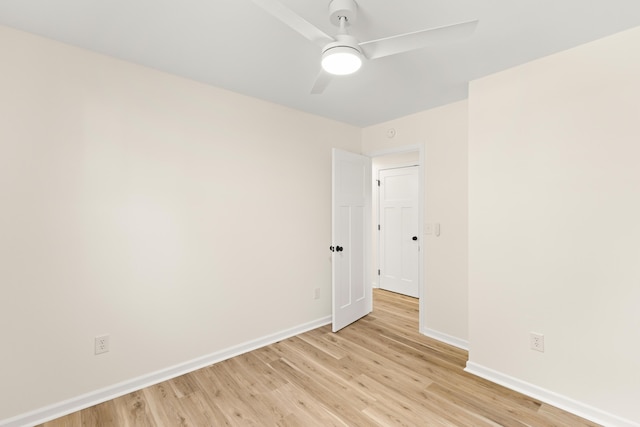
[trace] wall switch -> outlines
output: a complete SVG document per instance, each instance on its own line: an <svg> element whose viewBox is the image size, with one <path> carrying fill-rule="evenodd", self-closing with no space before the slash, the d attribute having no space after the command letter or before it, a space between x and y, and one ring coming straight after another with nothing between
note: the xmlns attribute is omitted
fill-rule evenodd
<svg viewBox="0 0 640 427"><path fill-rule="evenodd" d="M541 352L544 352L544 335L539 333L531 332L530 335L530 347L533 351L534 350Z"/></svg>
<svg viewBox="0 0 640 427"><path fill-rule="evenodd" d="M316 300L320 298L320 288L315 288L314 291L314 299L316 299Z"/></svg>
<svg viewBox="0 0 640 427"><path fill-rule="evenodd" d="M95 337L95 355L105 353L109 351L109 335L101 335L103 336L99 336Z"/></svg>

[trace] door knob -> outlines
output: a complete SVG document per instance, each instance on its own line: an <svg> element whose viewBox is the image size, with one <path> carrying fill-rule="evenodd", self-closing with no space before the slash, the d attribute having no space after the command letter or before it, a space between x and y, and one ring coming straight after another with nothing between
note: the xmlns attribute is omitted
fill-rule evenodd
<svg viewBox="0 0 640 427"><path fill-rule="evenodd" d="M343 247L339 246L336 246L336 251L339 252L343 251Z"/></svg>
<svg viewBox="0 0 640 427"><path fill-rule="evenodd" d="M418 239L418 237L417 236L413 236L412 239L413 241L417 241Z"/></svg>
<svg viewBox="0 0 640 427"><path fill-rule="evenodd" d="M334 252L335 250L334 246L330 246L330 251Z"/></svg>

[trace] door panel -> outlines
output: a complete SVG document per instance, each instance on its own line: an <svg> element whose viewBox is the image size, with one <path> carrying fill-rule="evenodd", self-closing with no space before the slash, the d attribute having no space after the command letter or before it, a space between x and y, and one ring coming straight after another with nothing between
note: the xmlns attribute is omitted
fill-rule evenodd
<svg viewBox="0 0 640 427"><path fill-rule="evenodd" d="M333 261L333 277L334 282L333 286L334 306L340 308L346 307L351 304L352 298L349 286L349 260L343 250L338 252L334 252ZM334 231L336 236L349 236L350 210L349 206L338 206L334 215ZM347 239L334 239L335 245L343 247L345 246L349 247Z"/></svg>
<svg viewBox="0 0 640 427"><path fill-rule="evenodd" d="M418 233L418 167L408 167L404 168L381 170L379 175L380 183L380 288L415 297L419 297L419 251L420 245Z"/></svg>
<svg viewBox="0 0 640 427"><path fill-rule="evenodd" d="M368 157L333 149L332 186L332 266L332 309L333 331L335 332L371 312L372 308L372 294L369 275L371 202L371 163Z"/></svg>

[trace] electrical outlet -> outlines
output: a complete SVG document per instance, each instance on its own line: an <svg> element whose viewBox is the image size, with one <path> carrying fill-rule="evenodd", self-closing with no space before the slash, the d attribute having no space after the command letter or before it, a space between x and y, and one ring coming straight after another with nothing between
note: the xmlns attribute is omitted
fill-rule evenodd
<svg viewBox="0 0 640 427"><path fill-rule="evenodd" d="M104 336L99 336L95 337L95 355L105 353L109 351L109 335L102 335Z"/></svg>
<svg viewBox="0 0 640 427"><path fill-rule="evenodd" d="M320 298L320 288L315 288L314 291L314 299L316 299L316 300Z"/></svg>
<svg viewBox="0 0 640 427"><path fill-rule="evenodd" d="M534 350L541 352L544 352L544 335L539 333L531 332L530 335L530 347L533 351Z"/></svg>

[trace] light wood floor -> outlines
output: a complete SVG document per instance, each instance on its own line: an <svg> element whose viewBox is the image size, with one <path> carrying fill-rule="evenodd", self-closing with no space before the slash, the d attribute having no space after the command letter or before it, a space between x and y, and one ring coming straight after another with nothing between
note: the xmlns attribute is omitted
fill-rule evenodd
<svg viewBox="0 0 640 427"><path fill-rule="evenodd" d="M596 425L555 408L463 372L467 356L466 352L420 335L418 331L418 305L415 299L375 289L373 313L335 334L326 326L84 410L42 425L42 427L113 426L427 426L592 426Z"/></svg>

